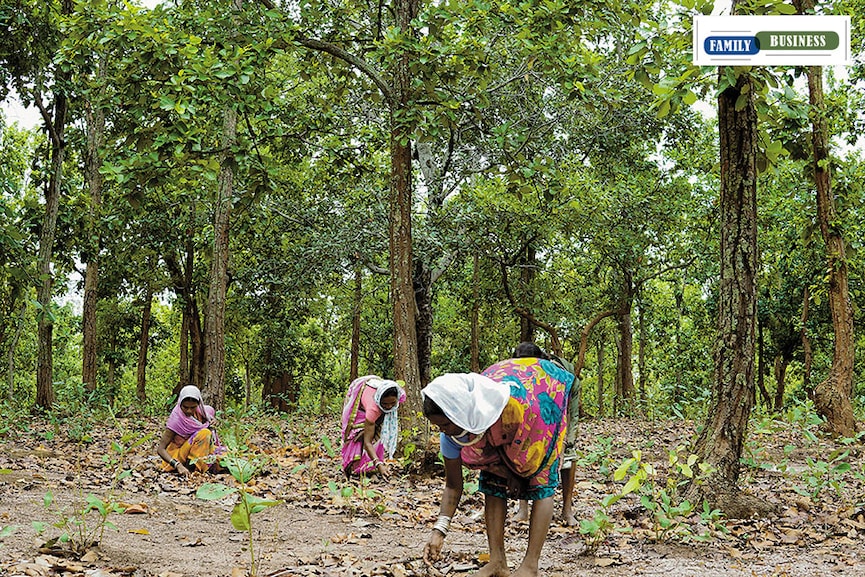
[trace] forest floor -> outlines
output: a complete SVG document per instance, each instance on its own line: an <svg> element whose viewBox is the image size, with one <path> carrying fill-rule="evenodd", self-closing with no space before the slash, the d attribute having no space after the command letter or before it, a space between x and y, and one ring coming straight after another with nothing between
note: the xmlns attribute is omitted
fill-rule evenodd
<svg viewBox="0 0 865 577"><path fill-rule="evenodd" d="M253 495L282 502L253 515L251 533L235 530L229 517L239 495L207 501L195 497L199 486L211 482L237 486L232 475L195 475L189 480L158 471L155 445L163 423L150 419L130 419L109 425L59 426L40 419L9 428L0 443L0 575L47 577L245 577L254 558L258 576L460 576L472 574L488 556L480 493L465 494L445 543L444 558L431 569L424 566L421 553L437 514L442 485L441 469L431 457L434 473L401 472L387 481L373 479L365 486L345 482L329 440L338 438L337 424L320 420L296 431L260 420L246 443L247 453L267 456L268 464L248 485ZM669 576L732 577L865 577L865 461L862 444L837 444L819 436L812 427L767 420L752 424L742 472L743 490L776 504L782 513L771 519L725 520L706 511L654 513L665 510L662 490L669 479L681 480L682 467L670 467L671 452L684 461L694 425L688 422L603 419L580 422L581 458L573 507L586 532L554 522L541 557L541 574L547 577L590 575L597 577ZM600 503L605 496L619 494L630 475L615 481L615 470L639 448L639 458L630 471L642 464L649 477L638 490L605 509ZM101 528L99 513L82 514L88 494L94 504L117 502L122 512L110 513L98 546L86 547L86 532ZM514 568L525 550L528 525L510 519L506 537L509 562ZM55 539L66 529L71 538L65 545ZM417 464L423 452L418 450L411 460ZM70 543L82 550L71 556Z"/></svg>

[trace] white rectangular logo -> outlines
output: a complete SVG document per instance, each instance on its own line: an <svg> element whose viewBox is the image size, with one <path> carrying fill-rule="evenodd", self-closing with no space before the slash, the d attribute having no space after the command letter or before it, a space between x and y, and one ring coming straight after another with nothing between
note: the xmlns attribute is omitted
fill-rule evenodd
<svg viewBox="0 0 865 577"><path fill-rule="evenodd" d="M695 16L693 23L693 64L704 66L734 65L743 66L815 66L852 64L850 44L850 16L811 16L805 15L743 16Z"/></svg>

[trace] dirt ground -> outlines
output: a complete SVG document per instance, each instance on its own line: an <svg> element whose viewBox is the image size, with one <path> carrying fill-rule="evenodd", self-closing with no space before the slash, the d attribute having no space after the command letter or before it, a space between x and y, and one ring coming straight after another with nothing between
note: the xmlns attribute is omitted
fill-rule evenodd
<svg viewBox="0 0 865 577"><path fill-rule="evenodd" d="M283 502L252 516L252 534L236 530L229 519L238 494L214 501L199 500L194 492L205 481L236 485L231 475L196 475L189 481L156 470L153 440L127 456L133 473L115 486L113 493L127 512L112 514L99 545L75 557L48 540L63 532L52 525L65 515L74 521L88 493L107 499L111 486L111 468L95 452L100 442L92 442L82 453L81 444L31 435L0 444L0 576L240 577L248 575L252 558L257 561L257 576L411 576L472 575L488 553L483 523L481 494L465 495L445 543L444 559L430 570L421 561L422 550L435 519L443 480L437 475L396 474L389 481L371 480L362 497L359 483L347 484L339 472L338 459L294 439L262 439L257 449L272 456L267 468L249 487L257 495ZM821 577L865 575L865 464L860 446L843 457L851 466L823 478L825 487L807 475L818 468L816 458L831 454L831 447L779 424L776 430L756 434L748 455L756 462L743 476L745 490L778 504L783 513L774 519L708 523L691 513L672 531L661 536L636 497L623 499L607 512L614 528L593 542L577 528L554 523L545 545L540 569L543 576ZM683 423L606 420L581 424L581 443L585 454L577 475L578 488L574 503L578 519L591 519L600 508L599 499L622 488L610 478L617 465L640 447L661 473L671 449L687 442L693 425ZM511 568L519 563L526 545L527 523L510 522L506 540ZM93 512L87 518L87 529L99 525ZM151 433L160 431L158 422L145 425Z"/></svg>

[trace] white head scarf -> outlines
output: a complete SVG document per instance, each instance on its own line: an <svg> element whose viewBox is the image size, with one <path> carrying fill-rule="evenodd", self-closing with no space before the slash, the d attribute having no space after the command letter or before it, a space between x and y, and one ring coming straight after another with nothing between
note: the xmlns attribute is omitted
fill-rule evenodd
<svg viewBox="0 0 865 577"><path fill-rule="evenodd" d="M421 392L424 397L428 397L438 405L449 420L469 433L478 434L485 432L500 416L510 398L510 386L476 373L448 373L435 378Z"/></svg>
<svg viewBox="0 0 865 577"><path fill-rule="evenodd" d="M197 387L193 385L185 385L180 391L178 395L177 402L178 406L184 399L190 398L198 401L199 405L203 405L203 399L201 391Z"/></svg>
<svg viewBox="0 0 865 577"><path fill-rule="evenodd" d="M365 383L376 390L374 397L375 402L384 414L380 435L381 441L388 455L388 458L392 458L397 446L398 438L398 430L399 426L397 413L398 405L406 399L406 395L404 390L396 381L385 379L371 378ZM397 388L397 403L389 409L385 409L381 404L381 400L384 393L392 388Z"/></svg>

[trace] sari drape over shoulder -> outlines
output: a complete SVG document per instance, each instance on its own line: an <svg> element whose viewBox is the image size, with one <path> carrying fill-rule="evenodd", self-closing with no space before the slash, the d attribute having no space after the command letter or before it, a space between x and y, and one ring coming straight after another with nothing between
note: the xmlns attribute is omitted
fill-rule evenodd
<svg viewBox="0 0 865 577"><path fill-rule="evenodd" d="M350 384L344 401L341 424L341 436L342 442L341 453L343 470L348 474L368 473L375 470L374 462L365 451L363 445L364 426L367 421L375 423L375 451L377 461L392 457L396 449L398 438L398 407L406 398L405 391L397 382L381 378L375 375L367 375L356 379ZM395 387L398 393L397 404L389 410L381 408L381 397L384 392Z"/></svg>
<svg viewBox="0 0 865 577"><path fill-rule="evenodd" d="M496 496L505 497L507 493L507 477L515 475L525 480L525 485L519 498L536 500L551 496L559 482L559 462L566 434L568 405L574 375L551 361L530 357L505 360L491 365L482 374L508 390L508 398L498 418L477 441L466 444L460 451L460 457L465 466L482 470L479 491Z"/></svg>
<svg viewBox="0 0 865 577"><path fill-rule="evenodd" d="M221 443L215 428L215 409L211 406L204 404L200 390L196 387L191 385L183 388L178 395L178 399L167 420L166 427L175 434L174 438L166 449L169 454L174 458L185 464L193 464L198 471L205 471L216 463L208 463L206 457L212 454L220 454L225 452L225 448ZM197 418L186 416L181 407L182 400L191 398L198 401ZM163 462L162 467L166 472L173 469L169 464Z"/></svg>

